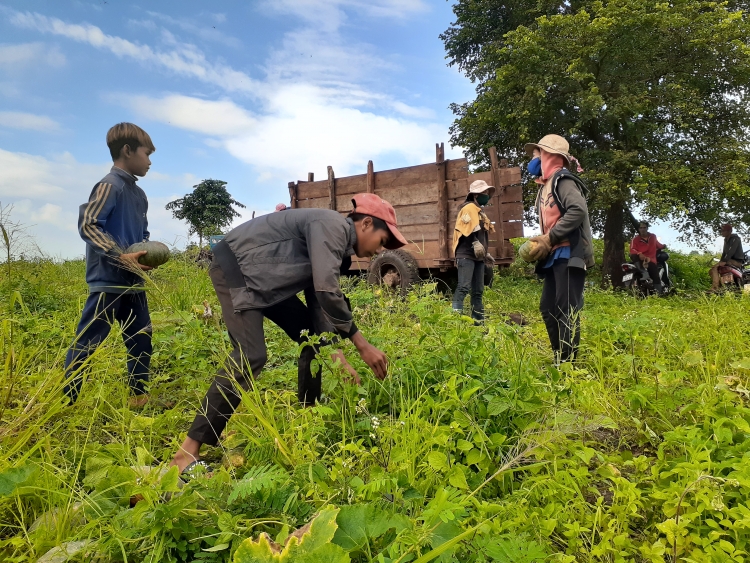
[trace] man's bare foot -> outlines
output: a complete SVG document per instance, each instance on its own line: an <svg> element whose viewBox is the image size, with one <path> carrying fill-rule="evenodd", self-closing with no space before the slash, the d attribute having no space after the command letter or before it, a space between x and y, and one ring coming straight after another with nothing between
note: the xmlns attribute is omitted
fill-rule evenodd
<svg viewBox="0 0 750 563"><path fill-rule="evenodd" d="M144 394L133 396L129 398L129 407L139 409L144 407L148 403L149 399L149 394Z"/></svg>

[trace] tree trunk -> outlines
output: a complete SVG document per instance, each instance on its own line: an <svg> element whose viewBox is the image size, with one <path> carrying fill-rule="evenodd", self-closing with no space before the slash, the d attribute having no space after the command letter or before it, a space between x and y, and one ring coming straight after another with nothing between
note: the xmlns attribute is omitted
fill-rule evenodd
<svg viewBox="0 0 750 563"><path fill-rule="evenodd" d="M197 233L199 234L199 250L203 250L202 239L203 238L201 233Z"/></svg>
<svg viewBox="0 0 750 563"><path fill-rule="evenodd" d="M606 212L604 227L604 247L602 269L602 286L606 287L610 285L615 288L623 287L622 278L622 264L624 260L624 251L625 237L624 232L625 206L623 202L614 202Z"/></svg>

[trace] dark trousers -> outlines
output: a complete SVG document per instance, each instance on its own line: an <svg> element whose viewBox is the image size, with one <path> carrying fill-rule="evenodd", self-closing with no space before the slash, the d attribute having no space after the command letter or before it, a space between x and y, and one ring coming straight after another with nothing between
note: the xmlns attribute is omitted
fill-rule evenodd
<svg viewBox="0 0 750 563"><path fill-rule="evenodd" d="M64 366L66 379L64 391L72 403L76 401L82 385L82 375L79 368L109 334L113 323L117 321L121 325L123 338L128 351L127 363L130 388L135 395L146 394L146 385L149 379L152 344L152 328L145 292L122 294L95 292L88 295L76 333L76 338L67 352Z"/></svg>
<svg viewBox="0 0 750 563"><path fill-rule="evenodd" d="M231 416L241 401L241 394L236 385L247 391L251 388L253 378L258 376L267 360L267 353L263 325L264 318L268 318L283 330L294 342L301 343L306 340L303 330L313 334L313 323L309 310L301 300L295 296L268 308L234 312L229 288L222 269L215 264L208 270L222 310L223 316L233 347L226 366L220 369L202 402L201 408L188 432L189 437L203 444L216 445ZM310 405L321 397L321 369L313 376L311 367L316 351L311 345L302 349L298 364L298 398L303 404Z"/></svg>
<svg viewBox="0 0 750 563"><path fill-rule="evenodd" d="M463 311L463 304L467 295L471 292L471 316L476 320L484 320L484 309L482 300L484 288L484 275L485 265L484 261L478 261L466 258L458 258L456 261L458 273L458 282L456 290L453 297L452 306L455 311Z"/></svg>
<svg viewBox="0 0 750 563"><path fill-rule="evenodd" d="M555 360L564 362L574 359L577 352L580 340L580 312L583 306L583 296L586 271L579 268L568 268L568 260L557 260L552 267L543 270L543 287L540 305L541 314L546 326L552 348L555 354Z"/></svg>
<svg viewBox="0 0 750 563"><path fill-rule="evenodd" d="M643 261L637 258L634 258L633 261L637 268L643 272L644 270L648 272L648 274L653 282L655 287L661 287L662 283L659 274L659 268L656 262L649 262L644 268Z"/></svg>

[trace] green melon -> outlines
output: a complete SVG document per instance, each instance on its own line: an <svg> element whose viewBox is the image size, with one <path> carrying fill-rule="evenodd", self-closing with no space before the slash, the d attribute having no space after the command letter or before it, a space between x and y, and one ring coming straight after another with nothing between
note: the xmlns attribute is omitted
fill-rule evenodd
<svg viewBox="0 0 750 563"><path fill-rule="evenodd" d="M538 243L539 242L530 240L521 245L518 251L519 256L526 262L532 262L534 261L531 257L532 252Z"/></svg>
<svg viewBox="0 0 750 563"><path fill-rule="evenodd" d="M133 253L143 251L148 253L143 255L138 259L139 263L146 266L155 267L161 266L169 260L170 256L170 250L164 243L153 241L147 241L133 244L124 252Z"/></svg>

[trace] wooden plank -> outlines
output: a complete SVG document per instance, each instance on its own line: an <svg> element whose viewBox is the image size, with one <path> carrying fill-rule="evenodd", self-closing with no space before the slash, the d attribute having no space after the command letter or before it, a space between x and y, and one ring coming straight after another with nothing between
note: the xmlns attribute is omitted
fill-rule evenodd
<svg viewBox="0 0 750 563"><path fill-rule="evenodd" d="M508 203L502 203L499 208L499 220L504 221L514 221L523 219L523 212L524 210L522 202L512 202Z"/></svg>
<svg viewBox="0 0 750 563"><path fill-rule="evenodd" d="M323 181L309 182L299 182L297 196L300 200L304 199L328 197L328 180L321 180Z"/></svg>
<svg viewBox="0 0 750 563"><path fill-rule="evenodd" d="M336 183L336 191L337 195L344 194L352 195L350 194L362 193L367 191L367 174L360 174L358 175L337 178Z"/></svg>
<svg viewBox="0 0 750 563"><path fill-rule="evenodd" d="M520 167L512 167L508 168L499 168L497 171L498 176L497 183L497 187L508 186L521 183L521 171Z"/></svg>
<svg viewBox="0 0 750 563"><path fill-rule="evenodd" d="M468 193L470 182L466 179L462 179L458 180L446 180L447 196L449 200L454 200L458 199L465 200Z"/></svg>
<svg viewBox="0 0 750 563"><path fill-rule="evenodd" d="M438 241L438 236L439 226L436 222L431 224L409 225L399 225L399 230L406 239L410 242L414 242L420 244L425 241Z"/></svg>
<svg viewBox="0 0 750 563"><path fill-rule="evenodd" d="M293 182L288 182L288 188L290 196L290 204L291 208L297 208L297 195L296 197L297 185Z"/></svg>
<svg viewBox="0 0 750 563"><path fill-rule="evenodd" d="M332 166L327 166L328 178L328 188L330 207L331 210L337 210L336 193L336 182Z"/></svg>
<svg viewBox="0 0 750 563"><path fill-rule="evenodd" d="M434 179L432 182L416 184L407 187L402 187L387 189L382 189L378 188L376 194L395 207L400 206L427 203L434 203L438 201L438 190Z"/></svg>
<svg viewBox="0 0 750 563"><path fill-rule="evenodd" d="M435 223L439 223L437 203L427 203L423 204L401 207L395 209L398 226L423 225Z"/></svg>
<svg viewBox="0 0 750 563"><path fill-rule="evenodd" d="M327 198L322 198L308 199L298 200L298 204L297 207L303 209L308 209L312 208L319 209L330 209L330 199L326 197Z"/></svg>
<svg viewBox="0 0 750 563"><path fill-rule="evenodd" d="M418 260L433 260L440 259L440 249L438 241L425 241L427 242L412 243L402 248L409 252Z"/></svg>
<svg viewBox="0 0 750 563"><path fill-rule="evenodd" d="M465 179L468 175L468 163L466 158L462 158L460 159L453 159L446 161L446 179L452 181Z"/></svg>
<svg viewBox="0 0 750 563"><path fill-rule="evenodd" d="M504 239L518 238L524 236L523 231L523 225L522 221L513 221L509 222L503 222L503 231L505 235Z"/></svg>
<svg viewBox="0 0 750 563"><path fill-rule="evenodd" d="M374 169L373 160L368 160L367 172L366 185L367 193L375 193L375 184Z"/></svg>
<svg viewBox="0 0 750 563"><path fill-rule="evenodd" d="M439 226L438 235L439 257L444 259L449 257L448 236L449 230L448 219L449 207L446 184L447 169L448 163L445 162L444 153L444 146L442 143L436 146L436 154L437 174L436 183L438 207L438 222Z"/></svg>
<svg viewBox="0 0 750 563"><path fill-rule="evenodd" d="M515 185L504 188L501 192L499 198L501 202L519 202L523 201L523 190L521 185Z"/></svg>
<svg viewBox="0 0 750 563"><path fill-rule="evenodd" d="M435 163L419 165L410 167L390 170L380 171L374 173L376 190L407 186L434 181L435 177Z"/></svg>

